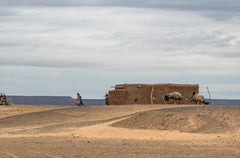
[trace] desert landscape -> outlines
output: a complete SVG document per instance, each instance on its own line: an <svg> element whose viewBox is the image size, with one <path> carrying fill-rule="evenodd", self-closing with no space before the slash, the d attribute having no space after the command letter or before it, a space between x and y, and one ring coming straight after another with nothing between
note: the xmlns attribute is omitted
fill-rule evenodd
<svg viewBox="0 0 240 158"><path fill-rule="evenodd" d="M0 106L0 158L64 158L91 157L118 158L122 157L141 158L157 158L162 157L166 158L179 157L197 158L202 157L220 157L233 158L240 157L240 106L194 105L167 105L154 104L150 105L130 105L88 106L76 107L78 106L29 105Z"/></svg>

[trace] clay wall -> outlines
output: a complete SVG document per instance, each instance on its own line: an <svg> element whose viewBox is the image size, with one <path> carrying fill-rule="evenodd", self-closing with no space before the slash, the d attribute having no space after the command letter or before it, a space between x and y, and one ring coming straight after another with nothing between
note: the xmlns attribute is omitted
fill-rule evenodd
<svg viewBox="0 0 240 158"><path fill-rule="evenodd" d="M183 98L184 104L191 104L191 99L193 92L199 93L199 85L197 84L173 84L167 83L169 84L126 84L116 85L114 90L109 91L109 101L110 105L114 105L135 104L164 104L163 98L162 96L176 91L182 94Z"/></svg>
<svg viewBox="0 0 240 158"><path fill-rule="evenodd" d="M125 89L117 89L109 91L109 105L123 105L127 104L127 90Z"/></svg>

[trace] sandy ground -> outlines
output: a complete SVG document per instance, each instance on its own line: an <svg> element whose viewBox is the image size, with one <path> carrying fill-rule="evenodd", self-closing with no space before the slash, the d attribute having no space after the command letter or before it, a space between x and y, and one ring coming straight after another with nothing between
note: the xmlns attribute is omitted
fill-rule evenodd
<svg viewBox="0 0 240 158"><path fill-rule="evenodd" d="M117 158L121 157L142 158L156 158L189 157L193 158L206 157L220 158L218 157L235 158L240 157L240 131L237 123L238 119L232 119L238 116L235 108L227 114L221 115L226 110L222 109L208 108L201 106L197 107L197 113L201 113L201 111L206 111L216 118L217 116L223 117L228 120L234 120L237 122L230 127L236 126L235 130L226 130L227 125L215 127L224 127L223 132L187 132L175 129L164 129L166 130L155 129L160 125L152 122L160 122L155 119L162 119L157 112L166 109L171 113L170 117L174 112L180 115L198 115L188 110L175 110L181 107L196 107L193 105L130 105L108 106L87 106L83 107L53 106L41 105L43 106L19 105L12 106L0 106L0 158L53 158L92 157ZM209 116L209 123L218 123L219 119L214 119ZM171 117L168 122L172 126L174 125L172 120L178 117ZM198 125L198 122L207 123L206 118L203 122L199 117L197 122L193 123ZM145 123L138 127L138 121ZM212 111L220 111L217 113L209 113ZM232 107L223 107L227 109L232 109ZM209 129L213 125L207 125ZM175 121L176 125L177 128L177 121Z"/></svg>

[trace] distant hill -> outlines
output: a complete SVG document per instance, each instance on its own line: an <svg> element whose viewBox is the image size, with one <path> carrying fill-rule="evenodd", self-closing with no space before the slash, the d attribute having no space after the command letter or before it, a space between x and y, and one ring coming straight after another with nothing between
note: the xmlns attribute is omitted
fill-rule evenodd
<svg viewBox="0 0 240 158"><path fill-rule="evenodd" d="M224 99L211 99L211 104L214 105L240 105L240 100L236 100Z"/></svg>
<svg viewBox="0 0 240 158"><path fill-rule="evenodd" d="M73 98L69 96L7 96L7 98L11 103L16 104L33 105L63 105L72 106L76 105L76 99ZM105 100L103 99L83 99L84 106L85 105L87 106L92 105L105 105Z"/></svg>
<svg viewBox="0 0 240 158"><path fill-rule="evenodd" d="M76 104L76 99L73 98L69 96L9 96L7 97L10 102L14 104L36 105L60 105L75 106ZM211 99L212 105L240 105L240 100L235 100L217 99ZM105 100L103 99L83 99L84 106L85 105L87 106L92 105L105 105Z"/></svg>

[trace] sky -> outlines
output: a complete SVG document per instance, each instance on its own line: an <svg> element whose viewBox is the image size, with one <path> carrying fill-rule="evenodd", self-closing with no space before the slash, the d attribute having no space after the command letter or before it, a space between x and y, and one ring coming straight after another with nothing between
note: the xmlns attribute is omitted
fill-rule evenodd
<svg viewBox="0 0 240 158"><path fill-rule="evenodd" d="M0 0L0 92L10 95L41 96L69 96L76 97L77 91L86 99L101 99L115 84L134 83L147 83L151 84L158 83L199 84L201 94L208 98L207 86L210 90L212 99L240 99L240 0L197 0L193 1L187 0L110 0L51 0Z"/></svg>

